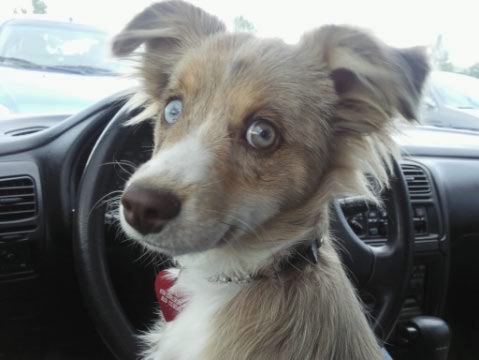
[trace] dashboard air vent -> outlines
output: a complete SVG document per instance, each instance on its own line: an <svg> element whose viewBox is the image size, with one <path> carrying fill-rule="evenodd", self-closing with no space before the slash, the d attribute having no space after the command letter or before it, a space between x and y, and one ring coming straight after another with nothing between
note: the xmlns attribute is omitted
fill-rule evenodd
<svg viewBox="0 0 479 360"><path fill-rule="evenodd" d="M408 164L402 164L401 166L408 188L411 199L420 199L429 198L431 193L431 186L428 178L424 170L420 167L416 165Z"/></svg>
<svg viewBox="0 0 479 360"><path fill-rule="evenodd" d="M28 135L36 133L44 130L48 128L49 127L43 126L32 126L34 127L29 127L20 129L12 130L5 133L7 135L15 137Z"/></svg>
<svg viewBox="0 0 479 360"><path fill-rule="evenodd" d="M0 223L11 222L28 219L34 217L37 212L37 205L35 187L33 179L27 176L22 176L20 177L0 178Z"/></svg>

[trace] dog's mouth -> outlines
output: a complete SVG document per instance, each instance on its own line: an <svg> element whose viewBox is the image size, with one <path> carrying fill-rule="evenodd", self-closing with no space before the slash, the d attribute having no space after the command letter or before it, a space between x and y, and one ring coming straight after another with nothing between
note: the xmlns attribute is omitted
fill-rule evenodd
<svg viewBox="0 0 479 360"><path fill-rule="evenodd" d="M219 236L210 235L210 239L219 238L215 241L205 241L199 238L196 242L194 238L189 244L178 245L179 241L175 241L175 239L162 239L162 233L145 235L135 239L145 246L151 251L152 251L174 256L205 251L215 248L226 246L235 238L238 233L238 227L234 225L229 225L227 229Z"/></svg>

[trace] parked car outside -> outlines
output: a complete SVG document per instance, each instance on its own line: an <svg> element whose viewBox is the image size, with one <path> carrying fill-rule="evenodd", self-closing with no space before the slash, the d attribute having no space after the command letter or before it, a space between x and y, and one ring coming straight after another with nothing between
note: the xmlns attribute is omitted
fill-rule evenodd
<svg viewBox="0 0 479 360"><path fill-rule="evenodd" d="M14 18L0 23L0 115L20 113L51 113L73 114L108 95L131 86L132 82L123 75L128 72L129 66L111 57L109 43L110 35L106 32L94 27L66 21L51 20L43 18Z"/></svg>
<svg viewBox="0 0 479 360"><path fill-rule="evenodd" d="M423 101L422 124L427 125L457 129L479 131L479 79L464 75L453 73L436 71L431 74L428 87Z"/></svg>

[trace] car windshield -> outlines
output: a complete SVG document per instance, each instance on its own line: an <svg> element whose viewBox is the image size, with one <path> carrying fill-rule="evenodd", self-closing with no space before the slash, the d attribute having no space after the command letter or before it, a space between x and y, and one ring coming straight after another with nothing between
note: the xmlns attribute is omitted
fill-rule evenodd
<svg viewBox="0 0 479 360"><path fill-rule="evenodd" d="M435 88L444 106L456 109L479 109L479 79L477 79L461 75L447 73L433 74Z"/></svg>
<svg viewBox="0 0 479 360"><path fill-rule="evenodd" d="M349 25L366 29L386 44L397 48L424 47L428 54L433 72L424 91L426 95L421 103L417 125L479 132L479 48L476 44L479 25L475 8L470 0L456 0L454 4L435 0L359 0L336 0L327 2L314 2L306 0L268 2L253 0L230 1L208 0L186 0L222 19L229 31L254 33L258 37L278 38L289 44L296 44L304 33L327 24ZM0 105L0 114L59 112L73 114L114 93L138 85L138 79L122 76L134 71L136 64L128 59L112 59L110 47L111 40L133 17L155 1L151 0L0 0Z"/></svg>
<svg viewBox="0 0 479 360"><path fill-rule="evenodd" d="M0 64L20 67L48 69L49 70L89 72L99 74L115 74L121 71L117 61L113 61L109 54L109 35L105 32L97 31L73 25L51 22L7 24L0 33Z"/></svg>

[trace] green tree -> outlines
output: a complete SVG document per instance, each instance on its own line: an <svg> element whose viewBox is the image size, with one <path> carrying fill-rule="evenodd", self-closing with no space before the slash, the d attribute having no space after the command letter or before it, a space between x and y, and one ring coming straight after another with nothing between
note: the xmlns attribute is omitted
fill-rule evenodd
<svg viewBox="0 0 479 360"><path fill-rule="evenodd" d="M432 48L431 59L433 63L439 70L451 72L455 70L454 66L449 59L449 53L445 46L443 36L442 34L439 34L433 47Z"/></svg>
<svg viewBox="0 0 479 360"><path fill-rule="evenodd" d="M47 10L47 6L43 0L32 0L32 6L34 15L35 14L46 14Z"/></svg>
<svg viewBox="0 0 479 360"><path fill-rule="evenodd" d="M464 71L465 74L474 77L479 78L479 63L476 63Z"/></svg>
<svg viewBox="0 0 479 360"><path fill-rule="evenodd" d="M246 19L246 18L242 16L238 16L234 18L234 30L237 32L249 32L253 33L256 32L256 29L252 22Z"/></svg>
<svg viewBox="0 0 479 360"><path fill-rule="evenodd" d="M447 61L444 62L439 64L439 69L443 71L450 72L455 72L455 70L454 66L451 62Z"/></svg>

